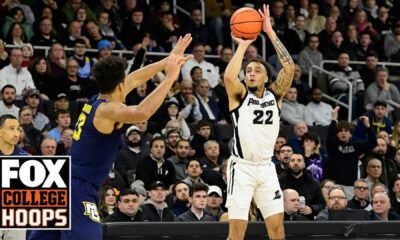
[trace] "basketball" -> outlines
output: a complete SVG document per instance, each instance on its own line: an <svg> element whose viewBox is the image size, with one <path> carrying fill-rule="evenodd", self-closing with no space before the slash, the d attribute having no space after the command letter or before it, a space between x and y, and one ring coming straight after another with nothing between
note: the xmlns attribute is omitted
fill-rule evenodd
<svg viewBox="0 0 400 240"><path fill-rule="evenodd" d="M243 7L235 11L231 17L230 22L230 27L233 34L236 37L244 39L253 39L257 37L260 33L262 29L263 25L263 21L261 16L256 10L247 7Z"/></svg>

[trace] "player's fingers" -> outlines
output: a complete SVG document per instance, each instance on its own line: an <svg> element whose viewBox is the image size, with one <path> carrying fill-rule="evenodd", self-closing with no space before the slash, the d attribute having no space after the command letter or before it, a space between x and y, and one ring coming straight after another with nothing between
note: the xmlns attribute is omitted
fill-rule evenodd
<svg viewBox="0 0 400 240"><path fill-rule="evenodd" d="M259 14L261 15L262 19L264 19L264 13L260 10L262 9L258 9Z"/></svg>

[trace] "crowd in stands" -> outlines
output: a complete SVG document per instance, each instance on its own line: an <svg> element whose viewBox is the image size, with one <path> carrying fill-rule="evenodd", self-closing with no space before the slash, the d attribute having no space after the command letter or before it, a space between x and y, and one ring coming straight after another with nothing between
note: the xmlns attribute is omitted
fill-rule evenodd
<svg viewBox="0 0 400 240"><path fill-rule="evenodd" d="M223 221L228 218L224 204L226 197L226 172L232 134L227 95L223 80L224 71L233 54L229 25L229 18L235 9L245 6L256 8L269 2L274 29L296 62L293 83L285 97L281 111L282 128L291 130L280 134L275 145L273 160L284 195L285 220L330 220L333 209L364 209L366 220L400 220L400 111L392 102L400 104L399 83L389 80L400 73L398 66L388 69L378 65L378 61L400 62L400 2L392 0L273 0L269 1L205 0L205 20L197 1L178 1L191 15L174 14L171 0L106 0L94 1L72 0L6 0L4 6L0 6L0 23L2 37L0 41L0 87L1 91L0 114L11 114L17 117L22 127L19 146L34 155L69 155L74 132L73 127L77 121L80 110L86 101L98 93L91 71L97 60L111 56L114 49L131 51L134 59L128 59L127 74L154 60L145 54L149 52L169 52L182 34L191 33L193 38L189 51L195 57L182 66L180 77L169 93L165 103L149 121L126 126L119 153L116 157L114 166L100 191L99 213L103 222L184 221ZM149 81L127 95L126 104L137 105L165 78L161 71ZM266 53L269 81L275 80L281 67L272 45L267 38ZM313 88L307 83L312 65L320 65L321 60L336 60L336 64L325 65L332 74L328 76L313 70ZM260 56L261 42L257 41L247 49L243 65ZM347 122L347 109L323 98L323 92L346 104L352 99L352 122ZM253 203L249 213L249 220L256 221L263 218ZM206 54L219 55L218 59L205 59ZM38 46L49 47L48 54L43 50L33 49ZM351 65L353 60L364 61L365 65ZM349 86L343 79L349 80L353 94L349 96ZM72 52L66 52L64 47L73 48ZM243 70L238 77L244 79ZM96 54L87 50L96 49Z"/></svg>

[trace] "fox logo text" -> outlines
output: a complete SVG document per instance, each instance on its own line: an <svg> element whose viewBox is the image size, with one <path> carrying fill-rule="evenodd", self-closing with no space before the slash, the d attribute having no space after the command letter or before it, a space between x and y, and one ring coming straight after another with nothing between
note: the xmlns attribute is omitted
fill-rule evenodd
<svg viewBox="0 0 400 240"><path fill-rule="evenodd" d="M0 225L0 229L20 228L29 229L70 229L70 157L60 156L51 157L25 156L1 156L0 173L1 173L0 188L1 192L0 199L0 212L1 216Z"/></svg>

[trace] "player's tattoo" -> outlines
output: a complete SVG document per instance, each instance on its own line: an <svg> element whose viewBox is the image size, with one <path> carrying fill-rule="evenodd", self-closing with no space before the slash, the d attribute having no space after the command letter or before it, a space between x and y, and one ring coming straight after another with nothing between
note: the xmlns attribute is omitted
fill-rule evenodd
<svg viewBox="0 0 400 240"><path fill-rule="evenodd" d="M274 40L273 38L272 41L272 42L274 46L278 56L283 66L286 62L286 64L293 64L293 61L290 55L282 43L276 35Z"/></svg>

